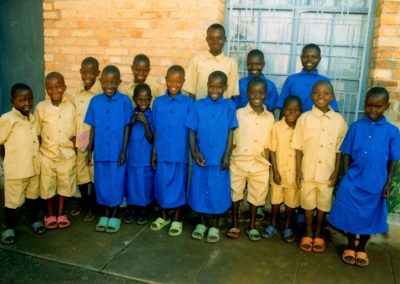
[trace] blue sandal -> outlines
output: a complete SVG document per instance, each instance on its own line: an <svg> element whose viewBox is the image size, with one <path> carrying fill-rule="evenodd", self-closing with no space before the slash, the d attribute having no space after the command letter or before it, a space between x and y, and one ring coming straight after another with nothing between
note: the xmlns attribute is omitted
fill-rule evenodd
<svg viewBox="0 0 400 284"><path fill-rule="evenodd" d="M109 220L109 218L104 216L103 216L101 217L100 218L98 224L96 226L96 231L100 232L104 232L106 231Z"/></svg>
<svg viewBox="0 0 400 284"><path fill-rule="evenodd" d="M277 229L271 225L270 225L266 227L262 233L262 237L266 239L270 239L277 233Z"/></svg>
<svg viewBox="0 0 400 284"><path fill-rule="evenodd" d="M110 218L107 225L106 232L109 233L115 233L119 231L121 223L121 220L117 218Z"/></svg>
<svg viewBox="0 0 400 284"><path fill-rule="evenodd" d="M285 242L290 243L294 242L296 238L295 239L295 235L294 235L292 230L289 228L286 229L281 232L282 237Z"/></svg>

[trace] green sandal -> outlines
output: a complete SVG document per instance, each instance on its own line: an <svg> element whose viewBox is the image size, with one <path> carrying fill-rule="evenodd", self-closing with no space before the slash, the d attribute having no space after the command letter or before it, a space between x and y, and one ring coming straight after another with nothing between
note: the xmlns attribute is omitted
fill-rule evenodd
<svg viewBox="0 0 400 284"><path fill-rule="evenodd" d="M106 231L109 220L109 218L104 216L103 216L101 217L100 217L99 221L96 226L96 231L100 232L104 232Z"/></svg>
<svg viewBox="0 0 400 284"><path fill-rule="evenodd" d="M198 240L202 240L204 238L205 234L206 230L207 232L207 228L206 226L202 224L198 224L195 229L192 233L191 237Z"/></svg>
<svg viewBox="0 0 400 284"><path fill-rule="evenodd" d="M182 234L182 222L174 221L171 224L168 234L170 235L168 236L174 236L172 237L178 236Z"/></svg>
<svg viewBox="0 0 400 284"><path fill-rule="evenodd" d="M107 225L106 232L109 233L115 233L119 231L120 229L121 224L121 220L117 218L110 218Z"/></svg>
<svg viewBox="0 0 400 284"><path fill-rule="evenodd" d="M209 227L208 234L206 240L207 242L211 243L215 243L219 241L220 239L220 230L218 228L212 227L210 229Z"/></svg>
<svg viewBox="0 0 400 284"><path fill-rule="evenodd" d="M261 239L261 236L258 230L253 228L254 229L248 229L246 232L248 236L251 241L257 241Z"/></svg>
<svg viewBox="0 0 400 284"><path fill-rule="evenodd" d="M166 226L171 223L171 221L170 219L164 220L163 218L159 217L150 225L150 229L154 231L158 231L165 227Z"/></svg>

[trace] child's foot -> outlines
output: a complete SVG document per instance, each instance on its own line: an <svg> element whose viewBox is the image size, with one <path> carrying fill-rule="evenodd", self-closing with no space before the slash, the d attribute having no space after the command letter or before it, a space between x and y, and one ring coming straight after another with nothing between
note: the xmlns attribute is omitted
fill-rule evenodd
<svg viewBox="0 0 400 284"><path fill-rule="evenodd" d="M261 240L261 236L258 230L254 228L252 229L248 229L246 232L248 236L251 241L256 241Z"/></svg>
<svg viewBox="0 0 400 284"><path fill-rule="evenodd" d="M343 252L341 257L342 261L350 265L354 265L356 262L356 254L355 250L351 249L345 249Z"/></svg>
<svg viewBox="0 0 400 284"><path fill-rule="evenodd" d="M148 219L146 215L142 214L140 214L137 216L136 223L138 225L146 225L148 223Z"/></svg>
<svg viewBox="0 0 400 284"><path fill-rule="evenodd" d="M72 210L70 214L71 214L71 216L75 217L80 215L84 210L83 208L77 208L79 209Z"/></svg>
<svg viewBox="0 0 400 284"><path fill-rule="evenodd" d="M277 229L274 226L270 225L266 227L262 233L262 237L266 239L270 239L277 233Z"/></svg>
<svg viewBox="0 0 400 284"><path fill-rule="evenodd" d="M174 221L171 224L168 234L170 235L168 236L178 236L182 234L182 226L183 226L182 222Z"/></svg>
<svg viewBox="0 0 400 284"><path fill-rule="evenodd" d="M238 239L240 235L240 231L241 232L239 228L235 227L230 227L232 228L229 228L226 234L227 237L234 239Z"/></svg>
<svg viewBox="0 0 400 284"><path fill-rule="evenodd" d="M96 218L96 214L94 214L92 210L89 210L84 218L85 223L86 222L90 222L92 221Z"/></svg>
<svg viewBox="0 0 400 284"><path fill-rule="evenodd" d="M302 251L307 252L311 252L313 249L313 238L308 236L303 236L300 242L299 246Z"/></svg>
<svg viewBox="0 0 400 284"><path fill-rule="evenodd" d="M198 224L195 229L192 233L191 237L198 240L202 240L204 238L205 234L206 230L207 232L207 228L206 226L202 224Z"/></svg>
<svg viewBox="0 0 400 284"><path fill-rule="evenodd" d="M288 229L285 229L281 232L282 238L285 242L290 243L294 242L295 240L295 235L294 235L292 230L290 228L286 228Z"/></svg>
<svg viewBox="0 0 400 284"><path fill-rule="evenodd" d="M41 220L34 222L31 227L32 227L33 232L37 234L43 234L46 230L46 228Z"/></svg>
<svg viewBox="0 0 400 284"><path fill-rule="evenodd" d="M119 231L120 230L121 220L117 218L109 218L109 219L106 230L107 233L115 233Z"/></svg>
<svg viewBox="0 0 400 284"><path fill-rule="evenodd" d="M154 231L158 231L160 230L171 223L171 219L164 220L163 218L159 217L150 225L150 229Z"/></svg>
<svg viewBox="0 0 400 284"><path fill-rule="evenodd" d="M312 248L313 252L321 253L325 251L326 248L325 241L324 239L319 237L315 237L313 241L313 243Z"/></svg>
<svg viewBox="0 0 400 284"><path fill-rule="evenodd" d="M209 227L208 234L206 240L207 242L211 243L215 243L219 241L220 239L220 230L218 228L212 227L210 229Z"/></svg>
<svg viewBox="0 0 400 284"><path fill-rule="evenodd" d="M70 222L67 217L66 215L62 215L57 217L57 222L58 228L62 229L65 228L69 227L70 226Z"/></svg>
<svg viewBox="0 0 400 284"><path fill-rule="evenodd" d="M44 219L44 223L46 228L49 229L56 229L57 227L57 220L56 216L45 216Z"/></svg>
<svg viewBox="0 0 400 284"><path fill-rule="evenodd" d="M106 231L109 219L108 217L103 216L101 217L100 217L99 221L96 226L96 231L100 232L104 232Z"/></svg>
<svg viewBox="0 0 400 284"><path fill-rule="evenodd" d="M355 264L360 267L365 267L369 265L369 259L367 253L362 251L357 251L355 257Z"/></svg>
<svg viewBox="0 0 400 284"><path fill-rule="evenodd" d="M7 245L14 244L16 240L15 234L14 230L9 228L10 229L5 229L2 233L2 240L1 238L2 243Z"/></svg>
<svg viewBox="0 0 400 284"><path fill-rule="evenodd" d="M132 213L128 213L124 218L123 220L125 224L131 224L135 222L136 220L136 216Z"/></svg>

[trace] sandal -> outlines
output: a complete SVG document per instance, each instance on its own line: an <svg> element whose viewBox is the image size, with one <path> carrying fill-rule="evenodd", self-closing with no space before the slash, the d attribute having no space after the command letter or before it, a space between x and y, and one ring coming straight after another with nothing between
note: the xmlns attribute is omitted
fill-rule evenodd
<svg viewBox="0 0 400 284"><path fill-rule="evenodd" d="M261 236L258 230L253 228L253 229L246 230L246 232L248 236L251 241L257 241L261 239Z"/></svg>
<svg viewBox="0 0 400 284"><path fill-rule="evenodd" d="M227 231L226 236L232 239L238 239L240 235L240 231L241 232L239 228L232 227Z"/></svg>
<svg viewBox="0 0 400 284"><path fill-rule="evenodd" d="M204 237L206 230L207 232L207 228L206 226L202 224L198 224L195 229L192 233L191 237L198 240L202 240Z"/></svg>
<svg viewBox="0 0 400 284"><path fill-rule="evenodd" d="M369 260L368 256L366 252L358 251L355 255L355 264L360 267L365 267L369 265Z"/></svg>
<svg viewBox="0 0 400 284"><path fill-rule="evenodd" d="M73 210L70 212L71 216L76 217L80 215L84 210L83 208L80 208Z"/></svg>
<svg viewBox="0 0 400 284"><path fill-rule="evenodd" d="M56 229L58 225L57 223L57 219L56 216L45 216L44 219L44 223L46 228L49 229Z"/></svg>
<svg viewBox="0 0 400 284"><path fill-rule="evenodd" d="M346 263L346 264L353 265L356 263L356 254L355 250L349 249L345 249L343 252L341 257L342 261Z"/></svg>
<svg viewBox="0 0 400 284"><path fill-rule="evenodd" d="M314 238L312 248L313 252L321 253L325 251L326 248L324 239L319 237L315 237L317 238Z"/></svg>
<svg viewBox="0 0 400 284"><path fill-rule="evenodd" d="M182 234L182 222L174 221L171 224L168 234L170 236L174 237L178 236Z"/></svg>
<svg viewBox="0 0 400 284"><path fill-rule="evenodd" d="M164 220L163 218L159 217L150 225L150 229L154 231L158 231L160 230L171 223L171 221L170 219Z"/></svg>
<svg viewBox="0 0 400 284"><path fill-rule="evenodd" d="M302 251L307 252L311 252L313 249L313 237L303 236L300 242L299 246Z"/></svg>
<svg viewBox="0 0 400 284"><path fill-rule="evenodd" d="M264 220L265 216L265 214L263 208L259 207L258 206L256 213L256 221L258 221L259 222Z"/></svg>
<svg viewBox="0 0 400 284"><path fill-rule="evenodd" d="M2 233L2 240L1 238L2 243L7 245L14 244L16 240L15 233L13 229L5 229Z"/></svg>
<svg viewBox="0 0 400 284"><path fill-rule="evenodd" d="M281 232L282 238L286 243L293 243L295 240L295 235L294 235L292 230L290 228L286 228L288 229L285 229Z"/></svg>
<svg viewBox="0 0 400 284"><path fill-rule="evenodd" d="M31 226L34 233L39 234L43 234L46 230L46 228L41 220L34 222Z"/></svg>
<svg viewBox="0 0 400 284"><path fill-rule="evenodd" d="M58 228L62 229L65 228L69 227L70 226L70 222L67 217L66 215L60 215L62 216L58 216L57 219Z"/></svg>
<svg viewBox="0 0 400 284"><path fill-rule="evenodd" d="M84 218L85 223L86 222L90 222L92 221L96 218L96 214L95 214L90 210L89 210Z"/></svg>
<svg viewBox="0 0 400 284"><path fill-rule="evenodd" d="M135 222L136 220L136 216L133 216L135 215L131 213L131 214L126 215L123 220L124 223L127 224L131 224Z"/></svg>
<svg viewBox="0 0 400 284"><path fill-rule="evenodd" d="M104 232L106 231L109 220L109 218L104 216L103 216L101 217L100 217L99 221L96 226L96 231L100 232Z"/></svg>
<svg viewBox="0 0 400 284"><path fill-rule="evenodd" d="M207 242L211 243L215 243L219 241L220 239L220 230L218 228L212 227L210 229L209 227L208 234L206 240Z"/></svg>
<svg viewBox="0 0 400 284"><path fill-rule="evenodd" d="M109 218L106 230L107 233L115 233L119 231L120 230L121 220L117 218L112 218L114 217L110 218Z"/></svg>
<svg viewBox="0 0 400 284"><path fill-rule="evenodd" d="M266 239L270 239L277 233L277 229L271 225L270 225L266 227L262 233L262 237Z"/></svg>
<svg viewBox="0 0 400 284"><path fill-rule="evenodd" d="M146 225L148 222L148 218L144 215L140 215L137 217L136 224L139 225Z"/></svg>

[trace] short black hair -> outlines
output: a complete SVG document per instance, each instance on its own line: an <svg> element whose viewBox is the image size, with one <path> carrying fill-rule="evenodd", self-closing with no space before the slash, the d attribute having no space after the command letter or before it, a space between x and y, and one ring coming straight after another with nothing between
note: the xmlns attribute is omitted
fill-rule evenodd
<svg viewBox="0 0 400 284"><path fill-rule="evenodd" d="M140 64L138 63L144 62L146 64L150 66L150 61L149 57L144 54L139 54L134 57L133 62L132 64L135 65Z"/></svg>
<svg viewBox="0 0 400 284"><path fill-rule="evenodd" d="M134 98L138 96L138 95L144 91L151 95L151 90L148 84L142 83L144 84L138 84L134 89L133 96Z"/></svg>
<svg viewBox="0 0 400 284"><path fill-rule="evenodd" d="M213 23L215 24L210 25L207 30L207 33L212 30L220 30L224 36L226 36L225 29L226 28L222 27L224 26L218 23Z"/></svg>
<svg viewBox="0 0 400 284"><path fill-rule="evenodd" d="M226 83L227 85L227 80L228 80L227 76L224 72L220 71L215 71L211 73L208 78L208 82L210 82L216 79L217 79L221 80L225 87Z"/></svg>
<svg viewBox="0 0 400 284"><path fill-rule="evenodd" d="M89 65L93 65L96 69L99 69L99 63L97 59L93 57L87 57L84 59L83 60L81 64L81 68L82 67Z"/></svg>
<svg viewBox="0 0 400 284"><path fill-rule="evenodd" d="M254 86L259 85L263 85L265 89L266 93L267 93L268 89L267 91L267 85L265 81L259 77L255 77L251 79L248 84L247 89L247 93L249 92L250 88L252 88Z"/></svg>
<svg viewBox="0 0 400 284"><path fill-rule="evenodd" d="M118 68L116 66L112 65L107 65L109 66L104 67L104 69L103 69L101 74L102 76L106 74L112 74L118 76L119 79L120 77L120 72Z"/></svg>
<svg viewBox="0 0 400 284"><path fill-rule="evenodd" d="M254 49L250 51L247 56L247 62L250 58L254 57L258 57L261 58L264 63L264 55L262 51L257 49Z"/></svg>
<svg viewBox="0 0 400 284"><path fill-rule="evenodd" d="M61 73L57 72L51 72L49 73L48 73L45 79L46 80L58 79L63 81L65 85L65 80L63 75Z"/></svg>
<svg viewBox="0 0 400 284"><path fill-rule="evenodd" d="M11 99L13 99L22 91L31 91L29 92L33 93L31 88L27 85L23 83L15 83L11 88Z"/></svg>
<svg viewBox="0 0 400 284"><path fill-rule="evenodd" d="M320 80L318 81L314 84L314 85L312 89L312 93L314 90L315 86L322 84L327 85L331 88L332 93L335 97L335 94L333 86L331 83L331 82L324 80Z"/></svg>
<svg viewBox="0 0 400 284"><path fill-rule="evenodd" d="M302 101L300 97L298 96L293 95L289 95L289 97L288 95L284 101L283 105L283 109L291 102L297 102L302 110Z"/></svg>
<svg viewBox="0 0 400 284"><path fill-rule="evenodd" d="M367 91L365 99L365 103L369 98L374 97L382 97L385 101L387 104L389 101L390 96L387 89L383 87L373 87Z"/></svg>
<svg viewBox="0 0 400 284"><path fill-rule="evenodd" d="M316 44L312 43L305 45L302 50L302 54L304 54L305 51L310 49L314 49L317 50L320 55L321 55L321 51L320 47Z"/></svg>
<svg viewBox="0 0 400 284"><path fill-rule="evenodd" d="M168 77L170 74L177 73L183 76L184 78L185 76L185 71L183 67L179 65L173 65L168 68L166 76Z"/></svg>

